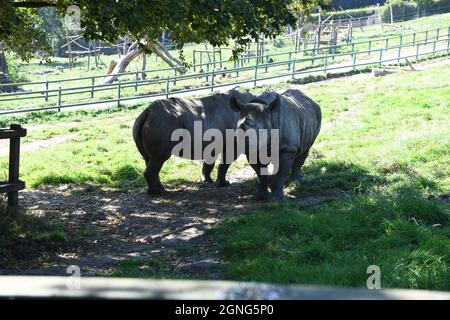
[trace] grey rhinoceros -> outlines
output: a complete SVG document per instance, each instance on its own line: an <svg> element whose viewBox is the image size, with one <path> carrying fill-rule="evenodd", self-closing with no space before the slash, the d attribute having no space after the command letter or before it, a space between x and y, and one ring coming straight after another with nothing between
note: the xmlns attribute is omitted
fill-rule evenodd
<svg viewBox="0 0 450 320"><path fill-rule="evenodd" d="M220 131L225 140L227 129L236 129L239 115L230 108L230 95L236 96L241 101L248 102L256 97L250 93L233 89L226 93L217 94L196 100L191 100L175 97L163 100L158 100L152 103L139 115L134 124L133 131L133 137L137 147L146 162L146 167L144 175L148 184L148 194L160 194L165 190L160 180L159 173L164 163L171 157L173 149L179 142L171 140L174 130L181 129L187 130L193 137L194 133L194 123L201 122L203 132L209 129L216 129ZM228 186L230 182L226 181L226 174L231 163L222 162L219 166L217 180L217 185L221 187ZM202 173L202 180L206 182L212 182L211 173L215 164L204 163ZM181 154L184 158L199 160L194 154L188 155ZM226 143L223 142L222 158L226 159ZM203 150L209 143L201 142Z"/></svg>
<svg viewBox="0 0 450 320"><path fill-rule="evenodd" d="M279 164L277 173L272 176L262 174L261 169L268 165L258 162L250 164L258 175L259 183L257 195L258 200L271 198L275 200L283 199L283 189L285 181L291 172L293 179L302 180L300 171L308 155L309 151L320 131L322 116L320 106L298 90L290 89L281 94L274 92L267 92L250 102L240 101L239 97L231 96L230 101L231 108L240 113L241 119L237 127L243 131L267 129L268 134L266 139L271 140L271 129L278 130L278 157ZM272 195L268 191L269 183L271 183ZM267 142L262 144L257 145L270 146ZM247 148L247 157L249 157Z"/></svg>

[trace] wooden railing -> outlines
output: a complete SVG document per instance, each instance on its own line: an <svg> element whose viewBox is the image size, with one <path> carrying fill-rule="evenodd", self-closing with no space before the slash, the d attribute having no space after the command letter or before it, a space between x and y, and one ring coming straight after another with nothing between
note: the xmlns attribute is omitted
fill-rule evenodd
<svg viewBox="0 0 450 320"><path fill-rule="evenodd" d="M20 138L26 136L27 130L23 128L17 124L12 124L9 129L0 129L0 139L10 139L9 170L9 174L8 181L0 181L0 193L8 193L8 208L17 208L18 204L18 191L25 189L25 183L19 179L20 148Z"/></svg>

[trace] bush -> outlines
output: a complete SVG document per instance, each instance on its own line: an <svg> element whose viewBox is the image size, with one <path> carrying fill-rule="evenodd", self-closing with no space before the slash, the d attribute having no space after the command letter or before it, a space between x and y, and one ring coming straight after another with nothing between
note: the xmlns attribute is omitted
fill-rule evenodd
<svg viewBox="0 0 450 320"><path fill-rule="evenodd" d="M28 80L25 75L20 73L20 67L17 61L18 57L13 53L6 53L5 57L8 69L8 73L9 81L12 83L24 82L28 81Z"/></svg>

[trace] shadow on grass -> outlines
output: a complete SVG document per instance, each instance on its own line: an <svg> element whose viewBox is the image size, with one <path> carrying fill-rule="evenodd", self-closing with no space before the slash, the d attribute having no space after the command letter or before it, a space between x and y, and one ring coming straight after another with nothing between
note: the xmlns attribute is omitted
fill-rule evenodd
<svg viewBox="0 0 450 320"><path fill-rule="evenodd" d="M366 270L369 265L380 266L382 274L382 287L393 287L450 290L448 267L450 260L449 246L450 212L446 203L426 196L428 192L442 193L435 183L411 171L395 178L374 175L358 165L341 162L329 162L318 160L304 169L305 183L292 189L290 193L300 200L327 195L337 195L325 201L273 203L256 206L244 214L226 219L214 228L213 235L218 239L221 258L226 261L225 278L231 280L352 286L365 287L367 278ZM343 192L346 196L338 196Z"/></svg>

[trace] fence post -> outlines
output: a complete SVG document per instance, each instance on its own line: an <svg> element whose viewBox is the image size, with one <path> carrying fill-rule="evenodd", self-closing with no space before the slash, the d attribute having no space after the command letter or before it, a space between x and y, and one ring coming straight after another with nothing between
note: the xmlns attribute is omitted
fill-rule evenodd
<svg viewBox="0 0 450 320"><path fill-rule="evenodd" d="M166 95L166 99L170 98L169 97L170 90L169 86L170 86L169 80L169 76L167 76L166 81L166 89L165 91Z"/></svg>
<svg viewBox="0 0 450 320"><path fill-rule="evenodd" d="M121 94L121 80L118 80L117 96L117 104L118 108L120 106Z"/></svg>
<svg viewBox="0 0 450 320"><path fill-rule="evenodd" d="M176 85L177 83L176 79L177 77L177 68L174 68L174 79L173 84Z"/></svg>
<svg viewBox="0 0 450 320"><path fill-rule="evenodd" d="M425 44L428 44L428 30L426 30L425 35Z"/></svg>
<svg viewBox="0 0 450 320"><path fill-rule="evenodd" d="M48 92L49 88L49 82L47 78L45 85L45 101L48 102L48 98L49 96Z"/></svg>
<svg viewBox="0 0 450 320"><path fill-rule="evenodd" d="M379 67L383 66L382 65L382 62L383 48L380 48L379 53Z"/></svg>
<svg viewBox="0 0 450 320"><path fill-rule="evenodd" d="M415 46L416 42L416 32L414 32L413 37L413 46Z"/></svg>
<svg viewBox="0 0 450 320"><path fill-rule="evenodd" d="M135 76L135 89L136 93L138 91L138 87L139 75L138 71L136 71Z"/></svg>
<svg viewBox="0 0 450 320"><path fill-rule="evenodd" d="M399 46L398 51L398 64L400 64L401 52L401 50L402 46Z"/></svg>
<svg viewBox="0 0 450 320"><path fill-rule="evenodd" d="M385 50L387 50L388 49L389 39L390 38L386 38L385 45Z"/></svg>
<svg viewBox="0 0 450 320"><path fill-rule="evenodd" d="M266 63L265 69L265 73L268 73L268 68L269 60L269 56L266 56L266 61L265 65Z"/></svg>
<svg viewBox="0 0 450 320"><path fill-rule="evenodd" d="M206 78L206 82L209 82L210 65L208 62L206 66L207 67Z"/></svg>
<svg viewBox="0 0 450 320"><path fill-rule="evenodd" d="M8 183L19 183L19 172L20 150L20 137L11 137L10 140L9 166L9 172ZM18 191L8 192L8 208L17 208L18 202ZM20 125L12 124L10 127L11 130L17 130L22 129Z"/></svg>
<svg viewBox="0 0 450 320"><path fill-rule="evenodd" d="M239 63L239 56L237 56L236 59L236 66L237 66L236 70L237 68L236 73L236 77L239 77L239 66L240 68Z"/></svg>
<svg viewBox="0 0 450 320"><path fill-rule="evenodd" d="M295 75L296 69L295 71L296 65L296 60L294 59L292 63L292 80L295 80Z"/></svg>
<svg viewBox="0 0 450 320"><path fill-rule="evenodd" d="M58 100L57 102L58 112L62 111L60 110L62 101L62 97L61 86L59 86L58 91Z"/></svg>
<svg viewBox="0 0 450 320"><path fill-rule="evenodd" d="M436 46L437 40L435 40L433 44L433 53L432 51L433 58L435 56Z"/></svg>
<svg viewBox="0 0 450 320"><path fill-rule="evenodd" d="M315 59L314 60L315 56L315 48L313 48L312 51L312 55L311 64L314 65Z"/></svg>
<svg viewBox="0 0 450 320"><path fill-rule="evenodd" d="M449 53L450 50L450 27L448 28L447 41L447 49Z"/></svg>
<svg viewBox="0 0 450 320"><path fill-rule="evenodd" d="M254 71L254 87L258 86L257 85L258 68L258 61L257 59Z"/></svg>
<svg viewBox="0 0 450 320"><path fill-rule="evenodd" d="M372 49L372 41L370 40L368 44L368 53L370 56Z"/></svg>
<svg viewBox="0 0 450 320"><path fill-rule="evenodd" d="M211 92L214 92L215 80L215 70L213 70L211 76Z"/></svg>
<svg viewBox="0 0 450 320"><path fill-rule="evenodd" d="M356 54L357 53L353 52L353 70L356 70Z"/></svg>
<svg viewBox="0 0 450 320"><path fill-rule="evenodd" d="M440 29L438 28L436 32L436 40L439 40L440 33Z"/></svg>
<svg viewBox="0 0 450 320"><path fill-rule="evenodd" d="M419 49L420 43L417 43L416 52L416 61L420 60L419 59Z"/></svg>
<svg viewBox="0 0 450 320"><path fill-rule="evenodd" d="M95 98L94 97L94 93L95 89L94 91L95 82L95 78L94 75L91 79L91 99Z"/></svg>
<svg viewBox="0 0 450 320"><path fill-rule="evenodd" d="M403 44L403 34L400 34L400 46L404 45Z"/></svg>
<svg viewBox="0 0 450 320"><path fill-rule="evenodd" d="M328 59L328 55L326 55L324 59L324 74L326 78L327 76L327 71Z"/></svg>
<svg viewBox="0 0 450 320"><path fill-rule="evenodd" d="M289 58L288 69L290 72L291 67L292 53L293 52L289 52Z"/></svg>

